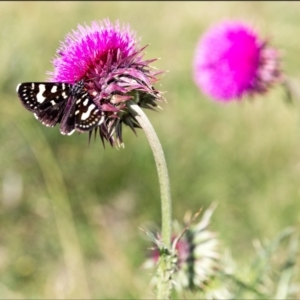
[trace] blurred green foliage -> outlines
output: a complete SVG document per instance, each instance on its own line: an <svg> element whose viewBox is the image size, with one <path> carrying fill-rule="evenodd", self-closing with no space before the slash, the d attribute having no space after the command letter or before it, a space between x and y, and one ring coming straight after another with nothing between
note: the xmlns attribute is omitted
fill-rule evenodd
<svg viewBox="0 0 300 300"><path fill-rule="evenodd" d="M263 97L227 105L217 104L203 96L192 81L192 64L195 46L202 33L212 24L228 18L240 19L250 22L265 36L270 37L271 43L282 50L284 71L300 85L300 41L298 37L300 2L159 2L0 2L0 79L1 106L0 143L0 298L133 298L154 298L149 283L152 274L140 269L149 243L139 229L150 222L160 224L160 204L157 175L151 151L142 131L138 131L137 138L129 129L124 131L125 149L116 150L107 145L104 150L100 138L88 145L88 135L61 136L58 128L43 127L19 102L15 90L18 82L47 80L46 71L52 71L51 61L60 42L77 25L107 18L129 24L141 39L141 45L149 44L145 58L162 58L154 64L159 69L170 71L161 80L161 90L166 91L167 104L162 104L163 112L146 111L157 131L166 155L171 184L174 218L182 220L185 210L196 211L214 201L220 203L213 217L213 229L218 232L225 248L229 248L238 263L247 265L253 252L253 240L271 239L285 227L292 226L299 230L300 212L300 107L286 104L284 90L279 86ZM296 282L300 280L299 271L293 275Z"/></svg>

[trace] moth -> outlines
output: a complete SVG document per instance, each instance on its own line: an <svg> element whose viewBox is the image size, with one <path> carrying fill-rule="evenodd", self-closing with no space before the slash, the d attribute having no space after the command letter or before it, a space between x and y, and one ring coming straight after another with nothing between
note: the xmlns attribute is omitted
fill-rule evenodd
<svg viewBox="0 0 300 300"><path fill-rule="evenodd" d="M60 132L64 135L71 135L75 130L79 132L86 132L92 130L103 122L103 114L94 102L92 98L85 89L83 80L73 84L58 82L29 82L21 83L17 86L16 90L21 102L25 108L33 113L37 120L39 120L43 125L52 127L59 123L60 125Z"/></svg>

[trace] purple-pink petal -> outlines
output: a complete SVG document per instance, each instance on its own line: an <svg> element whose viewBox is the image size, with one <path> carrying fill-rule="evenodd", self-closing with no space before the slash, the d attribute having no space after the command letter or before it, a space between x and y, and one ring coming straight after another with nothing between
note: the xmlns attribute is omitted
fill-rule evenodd
<svg viewBox="0 0 300 300"><path fill-rule="evenodd" d="M108 57L112 52L117 53L123 59L133 54L136 50L136 42L135 33L129 29L129 26L123 26L122 29L117 21L114 25L109 20L105 20L102 22L93 21L91 27L78 25L77 30L73 30L73 32L67 35L64 42L62 42L60 47L57 51L57 57L53 60L54 68L54 72L50 73L50 80L63 82L74 83L78 81L84 77L90 67L103 63L103 66L107 61Z"/></svg>

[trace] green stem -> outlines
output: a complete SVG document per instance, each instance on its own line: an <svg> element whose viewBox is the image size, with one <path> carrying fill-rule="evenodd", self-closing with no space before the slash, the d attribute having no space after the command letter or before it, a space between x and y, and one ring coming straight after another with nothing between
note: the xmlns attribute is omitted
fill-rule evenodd
<svg viewBox="0 0 300 300"><path fill-rule="evenodd" d="M129 110L141 126L145 133L153 153L157 169L160 187L161 197L162 223L162 239L163 247L161 250L161 254L158 269L157 299L168 299L170 296L171 283L170 279L171 265L171 241L172 219L172 215L171 199L169 177L166 163L163 151L155 130L144 112L135 102L129 101L127 105Z"/></svg>
<svg viewBox="0 0 300 300"><path fill-rule="evenodd" d="M135 118L138 122L144 131L148 140L153 153L157 169L160 187L161 197L162 221L162 241L165 247L170 248L171 246L171 224L172 220L171 213L171 201L170 186L168 172L166 163L163 151L160 143L156 133L152 125L146 115L140 107L133 102L129 104L129 108L132 112Z"/></svg>

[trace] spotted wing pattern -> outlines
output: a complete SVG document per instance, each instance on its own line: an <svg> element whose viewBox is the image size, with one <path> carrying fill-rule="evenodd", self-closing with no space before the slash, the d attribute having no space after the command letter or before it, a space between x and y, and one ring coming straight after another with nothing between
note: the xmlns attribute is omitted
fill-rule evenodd
<svg viewBox="0 0 300 300"><path fill-rule="evenodd" d="M68 83L52 82L28 82L22 83L17 86L17 93L24 107L35 114L33 115L44 125L52 127L59 123L60 123L60 133L70 135L76 130L80 132L84 132L89 131L102 123L103 117L101 112L88 93L84 88L83 82L81 81L73 85Z"/></svg>

